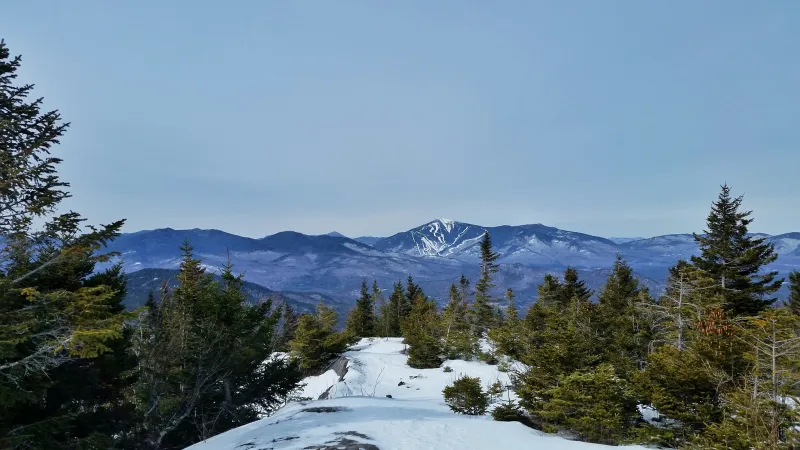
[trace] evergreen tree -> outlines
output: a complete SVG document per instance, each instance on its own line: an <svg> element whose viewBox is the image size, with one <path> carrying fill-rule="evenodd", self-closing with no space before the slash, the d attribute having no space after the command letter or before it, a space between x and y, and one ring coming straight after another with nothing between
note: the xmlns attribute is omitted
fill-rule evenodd
<svg viewBox="0 0 800 450"><path fill-rule="evenodd" d="M300 320L300 314L296 313L288 302L284 302L282 307L280 308L282 312L280 324L280 332L277 336L275 349L278 351L288 351L289 342L293 339Z"/></svg>
<svg viewBox="0 0 800 450"><path fill-rule="evenodd" d="M560 382L548 391L549 400L543 405L541 415L549 423L576 433L585 441L609 444L616 444L630 436L632 426L640 419L635 396L627 381L616 376L614 369L611 365L603 364L593 370L585 372L576 372L561 378Z"/></svg>
<svg viewBox="0 0 800 450"><path fill-rule="evenodd" d="M377 280L372 280L372 291L370 295L372 298L372 302L375 320L375 328L374 332L375 336L387 337L389 335L388 331L389 329L383 314L386 304L380 287Z"/></svg>
<svg viewBox="0 0 800 450"><path fill-rule="evenodd" d="M462 297L461 292L453 283L450 288L449 301L442 312L443 345L444 353L448 359L469 359L475 356L477 352L477 340L471 330L469 319L469 308L464 297Z"/></svg>
<svg viewBox="0 0 800 450"><path fill-rule="evenodd" d="M564 305L570 302L574 299L577 299L577 304L582 305L588 303L593 293L591 290L587 288L584 281L580 280L576 269L568 266L565 270L563 277L563 283L561 286L561 291L560 298Z"/></svg>
<svg viewBox="0 0 800 450"><path fill-rule="evenodd" d="M563 288L559 280L559 278L551 274L545 274L543 282L537 289L537 303L560 305L561 303L561 297L563 292Z"/></svg>
<svg viewBox="0 0 800 450"><path fill-rule="evenodd" d="M436 305L433 301L426 298L418 292L412 304L411 311L402 324L403 334L405 341L409 346L408 353L408 365L414 368L435 368L441 365L443 352L442 345L440 319Z"/></svg>
<svg viewBox="0 0 800 450"><path fill-rule="evenodd" d="M392 293L387 304L385 305L385 309L381 311L381 316L386 325L387 333L388 336L398 337L402 335L400 323L406 314L404 310L405 306L405 295L402 283L399 281L394 284Z"/></svg>
<svg viewBox="0 0 800 450"><path fill-rule="evenodd" d="M338 319L336 312L329 306L318 302L316 314L305 314L301 315L294 338L289 344L292 354L298 359L300 368L307 373L313 373L326 364L336 355L342 353L347 347L350 337L349 333L336 332L335 329Z"/></svg>
<svg viewBox="0 0 800 450"><path fill-rule="evenodd" d="M498 271L498 266L496 262L500 255L493 251L491 240L488 232L483 235L480 245L481 254L480 275L476 288L475 299L472 308L473 319L478 337L482 336L495 322L494 311L491 304L491 300L490 289L494 287L492 276Z"/></svg>
<svg viewBox="0 0 800 450"><path fill-rule="evenodd" d="M790 311L796 315L800 315L800 271L793 271L789 276L789 295L788 299L786 303Z"/></svg>
<svg viewBox="0 0 800 450"><path fill-rule="evenodd" d="M186 446L257 419L259 414L271 412L285 401L301 380L301 373L291 360L270 358L282 310L272 308L271 300L254 305L248 301L241 276L234 276L230 262L223 269L220 282L214 281L213 276L205 272L200 261L194 257L191 245L185 243L181 248L184 254L177 278L179 284L171 293L165 286L156 313L142 319L135 350L139 354L138 381L133 391L140 416L135 434L139 447L156 449Z"/></svg>
<svg viewBox="0 0 800 450"><path fill-rule="evenodd" d="M42 99L29 100L33 85L14 85L21 62L21 57L11 58L4 41L0 41L0 448L57 448L91 446L112 448L120 443L115 437L129 426L121 392L129 381L123 374L129 363L127 357L128 337L124 324L131 316L123 312L124 280L118 268L93 276L95 263L108 261L110 255L100 251L105 244L119 234L123 221L95 228L84 226L82 216L73 212L55 215L60 202L69 196L68 185L59 178L57 168L62 159L51 156L51 151L68 128L57 111L41 112Z"/></svg>
<svg viewBox="0 0 800 450"><path fill-rule="evenodd" d="M645 309L654 303L647 290L641 287L631 267L618 255L614 267L598 297L598 302L594 321L592 322L598 346L597 350L604 360L612 365L620 376L629 379L635 369L643 367L652 335L652 323L649 316L644 313Z"/></svg>
<svg viewBox="0 0 800 450"><path fill-rule="evenodd" d="M509 288L506 292L506 299L508 303L505 322L502 326L494 328L489 331L489 338L496 343L498 352L509 356L515 359L521 358L523 351L523 342L521 334L521 326L515 303L515 296L513 290Z"/></svg>
<svg viewBox="0 0 800 450"><path fill-rule="evenodd" d="M780 287L784 279L776 279L777 271L762 272L763 268L777 259L777 254L774 250L774 246L763 237L752 237L748 233L751 211L740 211L743 196L732 199L729 186L723 185L718 198L713 204L707 220L707 229L704 235L695 234L694 237L700 248L701 254L691 258L692 264L703 271L718 284L720 293L724 299L724 309L734 316L747 315L756 315L774 302L777 298L771 297Z"/></svg>
<svg viewBox="0 0 800 450"><path fill-rule="evenodd" d="M353 337L371 337L375 335L374 297L369 291L367 285L366 280L362 280L360 296L356 303L356 305L347 321L347 330Z"/></svg>

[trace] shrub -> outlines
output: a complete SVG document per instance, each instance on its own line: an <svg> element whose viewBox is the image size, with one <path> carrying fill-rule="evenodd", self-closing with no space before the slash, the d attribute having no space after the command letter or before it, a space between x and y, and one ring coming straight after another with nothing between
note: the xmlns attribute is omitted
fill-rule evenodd
<svg viewBox="0 0 800 450"><path fill-rule="evenodd" d="M613 366L604 364L589 372L575 372L561 378L559 384L551 388L547 392L549 399L543 406L540 415L549 423L577 433L582 440L599 443L616 444L631 433L631 429L639 419L636 399L628 383L615 375Z"/></svg>
<svg viewBox="0 0 800 450"><path fill-rule="evenodd" d="M446 387L443 391L445 402L453 412L470 415L481 415L485 414L489 404L489 395L482 389L479 378L475 377L462 376L452 384Z"/></svg>
<svg viewBox="0 0 800 450"><path fill-rule="evenodd" d="M525 420L525 416L523 412L515 402L509 401L497 406L491 413L493 419L497 421L514 422L522 422Z"/></svg>
<svg viewBox="0 0 800 450"><path fill-rule="evenodd" d="M478 354L478 359L490 365L494 365L498 363L498 360L494 352L486 352L480 351Z"/></svg>
<svg viewBox="0 0 800 450"><path fill-rule="evenodd" d="M447 366L446 365L443 369L444 372L447 373L453 372L453 369L451 367Z"/></svg>

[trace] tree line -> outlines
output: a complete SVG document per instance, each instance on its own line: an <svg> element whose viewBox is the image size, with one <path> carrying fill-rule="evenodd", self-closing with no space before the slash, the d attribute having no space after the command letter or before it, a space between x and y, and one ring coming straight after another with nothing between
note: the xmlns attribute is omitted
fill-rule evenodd
<svg viewBox="0 0 800 450"><path fill-rule="evenodd" d="M797 403L800 392L800 272L794 271L788 276L789 296L778 306L776 294L785 280L765 267L778 258L773 246L764 238L748 233L752 213L741 209L743 197L733 197L730 188L724 184L708 215L706 232L694 235L701 253L672 266L662 293L652 294L620 255L596 298L571 266L560 276L547 274L539 287L537 301L521 316L510 288L502 299L491 296L497 257L487 233L481 241L480 277L473 290L465 276L451 286L449 300L441 311L410 276L405 286L398 281L386 303L376 283L370 293L364 280L359 299L349 317L345 334L352 336L402 336L408 345L409 366L421 368L439 368L445 359L479 359L492 363L517 360L524 368L511 370L512 387L520 403L506 404L497 416L514 418L542 430L563 432L582 440L607 444L638 443L679 448L759 449L794 448L799 445ZM458 379L464 389L481 390L479 385ZM490 350L481 350L480 342L488 343Z"/></svg>

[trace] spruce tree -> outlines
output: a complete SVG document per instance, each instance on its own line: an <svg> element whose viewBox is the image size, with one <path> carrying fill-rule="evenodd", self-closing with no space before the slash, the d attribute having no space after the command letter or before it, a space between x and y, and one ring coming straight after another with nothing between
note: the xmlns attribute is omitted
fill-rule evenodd
<svg viewBox="0 0 800 450"><path fill-rule="evenodd" d="M523 343L521 333L521 326L515 303L515 295L512 289L508 287L505 297L508 303L506 310L506 317L505 322L501 326L494 328L489 331L489 337L496 343L498 352L502 354L507 355L515 359L519 359L522 355L523 349Z"/></svg>
<svg viewBox="0 0 800 450"><path fill-rule="evenodd" d="M441 334L441 322L435 302L425 297L418 291L409 313L402 324L404 340L409 346L408 353L408 365L414 368L435 368L441 365L443 352Z"/></svg>
<svg viewBox="0 0 800 450"><path fill-rule="evenodd" d="M789 276L789 296L786 303L790 311L796 315L800 315L800 271L793 271Z"/></svg>
<svg viewBox="0 0 800 450"><path fill-rule="evenodd" d="M725 310L734 316L749 315L756 315L774 302L776 298L772 296L780 287L784 279L778 279L776 271L763 271L764 267L777 259L777 254L774 250L774 246L763 237L754 237L748 234L748 227L753 221L750 217L752 211L740 211L743 196L732 198L728 185L723 185L717 200L713 204L707 219L707 229L703 235L694 234L694 238L701 250L701 255L691 257L692 264L703 271L718 284L719 292L723 296Z"/></svg>
<svg viewBox="0 0 800 450"><path fill-rule="evenodd" d="M388 336L398 337L402 335L400 323L405 315L404 307L405 299L405 295L402 283L399 281L394 284L393 289L385 308L381 315L386 324L387 332Z"/></svg>
<svg viewBox="0 0 800 450"><path fill-rule="evenodd" d="M356 305L347 321L347 329L350 334L355 337L371 337L375 335L374 297L369 291L366 280L364 278L361 285L360 296L356 303Z"/></svg>
<svg viewBox="0 0 800 450"><path fill-rule="evenodd" d="M647 354L652 328L647 315L642 312L647 306L654 303L646 289L641 287L630 266L618 254L614 267L598 297L598 302L593 326L598 345L597 352L603 356L603 360L609 363L616 369L618 374L628 379L636 369L641 367Z"/></svg>
<svg viewBox="0 0 800 450"><path fill-rule="evenodd" d="M561 300L564 304L568 303L574 299L577 299L578 304L585 304L589 301L593 293L589 288L587 288L584 281L579 279L578 273L576 269L570 266L568 266L565 270L563 277L563 283L561 286Z"/></svg>
<svg viewBox="0 0 800 450"><path fill-rule="evenodd" d="M186 243L181 247L184 254L177 277L178 285L173 291L163 288L156 314L148 313L141 321L137 331L136 352L140 356L137 371L137 383L132 391L139 414L135 435L139 448L164 448L183 447L257 419L260 414L269 413L286 401L301 379L301 373L292 360L271 357L282 310L273 308L271 299L255 305L248 301L241 276L233 275L231 263L224 265L220 283L203 269L201 261L194 257L191 245Z"/></svg>
<svg viewBox="0 0 800 450"><path fill-rule="evenodd" d="M449 301L445 307L442 314L442 324L443 346L444 352L448 359L469 359L475 356L477 352L477 342L471 330L471 326L469 320L469 308L464 297L462 297L461 292L455 284L452 283L449 294Z"/></svg>
<svg viewBox="0 0 800 450"><path fill-rule="evenodd" d="M122 374L127 364L128 335L124 323L132 317L122 311L121 297L124 293L124 280L118 270L92 276L96 263L108 261L111 255L100 251L104 245L119 234L123 221L97 227L85 226L83 217L73 212L55 214L61 201L69 197L68 184L60 179L57 170L62 159L50 155L68 127L57 111L41 112L43 99L29 100L33 85L15 85L21 57L11 58L4 41L0 41L0 447L59 448L88 446L111 447L119 445L118 437L125 428L121 389L127 381Z"/></svg>
<svg viewBox="0 0 800 450"><path fill-rule="evenodd" d="M551 274L545 274L543 282L537 289L537 302L544 304L561 305L562 286L558 277Z"/></svg>
<svg viewBox="0 0 800 450"><path fill-rule="evenodd" d="M491 298L490 291L494 286L492 277L499 270L496 261L500 255L493 251L491 240L488 232L483 235L480 245L481 256L480 271L480 277L475 287L476 291L472 311L476 334L480 337L495 323L494 311L491 304Z"/></svg>

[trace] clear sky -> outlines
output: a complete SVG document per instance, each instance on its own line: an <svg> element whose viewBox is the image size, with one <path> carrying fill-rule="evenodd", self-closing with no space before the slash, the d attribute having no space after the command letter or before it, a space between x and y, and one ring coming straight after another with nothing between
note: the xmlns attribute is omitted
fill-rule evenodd
<svg viewBox="0 0 800 450"><path fill-rule="evenodd" d="M288 229L315 234L336 230L348 235L388 235L440 217L485 225L538 223L604 236L646 236L702 230L710 203L726 181L754 212L753 231L779 233L800 229L800 0L697 0L407 1L58 1L6 1L0 12L0 33L14 54L23 54L21 80L34 83L49 108L58 108L72 125L56 154L64 158L62 174L73 186L69 205L97 224L127 217L126 231L150 228L214 228L256 237Z"/></svg>

